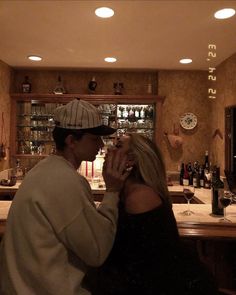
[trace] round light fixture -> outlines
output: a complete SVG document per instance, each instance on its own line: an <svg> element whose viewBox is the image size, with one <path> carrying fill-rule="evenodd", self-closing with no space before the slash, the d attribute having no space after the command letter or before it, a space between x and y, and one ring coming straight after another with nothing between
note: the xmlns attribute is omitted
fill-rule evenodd
<svg viewBox="0 0 236 295"><path fill-rule="evenodd" d="M42 59L42 57L33 55L29 55L31 56L28 56L28 60L29 59L33 61L41 61Z"/></svg>
<svg viewBox="0 0 236 295"><path fill-rule="evenodd" d="M95 11L95 13L98 17L105 18L109 18L113 16L114 15L114 11L110 8L106 7L99 7L101 8L97 8Z"/></svg>
<svg viewBox="0 0 236 295"><path fill-rule="evenodd" d="M192 59L188 58L183 58L185 59L181 59L179 62L183 64L187 64L192 63Z"/></svg>
<svg viewBox="0 0 236 295"><path fill-rule="evenodd" d="M214 17L218 19L226 19L231 17L235 14L235 10L231 8L225 8L220 10L219 9L216 13L215 11Z"/></svg>
<svg viewBox="0 0 236 295"><path fill-rule="evenodd" d="M104 58L105 61L109 63L113 63L117 61L118 60L114 57L108 57Z"/></svg>

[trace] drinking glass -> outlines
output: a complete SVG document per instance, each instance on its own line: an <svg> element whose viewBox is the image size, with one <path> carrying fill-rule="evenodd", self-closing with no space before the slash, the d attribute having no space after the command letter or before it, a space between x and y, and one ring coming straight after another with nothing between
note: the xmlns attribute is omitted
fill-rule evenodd
<svg viewBox="0 0 236 295"><path fill-rule="evenodd" d="M226 207L230 205L232 201L233 195L230 191L224 191L224 193L220 196L219 200L222 207L223 207L223 211L224 217L219 220L219 222L232 222L231 220L226 217Z"/></svg>
<svg viewBox="0 0 236 295"><path fill-rule="evenodd" d="M181 213L184 215L189 216L193 214L194 214L194 212L190 210L190 202L193 197L194 197L195 189L194 187L190 186L184 186L183 189L184 196L187 202L187 210Z"/></svg>

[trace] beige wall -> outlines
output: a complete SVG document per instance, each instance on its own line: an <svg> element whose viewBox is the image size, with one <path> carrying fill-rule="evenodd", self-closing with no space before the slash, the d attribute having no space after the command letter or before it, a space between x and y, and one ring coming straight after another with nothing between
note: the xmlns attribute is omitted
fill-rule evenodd
<svg viewBox="0 0 236 295"><path fill-rule="evenodd" d="M218 127L224 136L221 140L219 136L215 137L212 143L212 156L215 160L215 162L219 164L221 168L221 175L223 175L223 170L225 167L225 137L224 133L225 129L224 115L225 107L233 105L236 105L236 53L219 65L216 70L216 75L217 79L216 83L217 95L216 99L211 102L212 111L211 122L212 134Z"/></svg>
<svg viewBox="0 0 236 295"><path fill-rule="evenodd" d="M2 133L2 113L4 113L5 129L4 127L6 134L6 143L4 137L4 144L6 144L7 148L7 157L4 159L0 159L0 171L9 168L9 148L10 118L10 98L9 94L11 77L12 70L9 66L0 60L0 140L1 142Z"/></svg>
<svg viewBox="0 0 236 295"><path fill-rule="evenodd" d="M178 170L178 165L182 162L193 162L197 160L203 164L205 151L210 149L211 142L209 139L210 135L210 131L208 127L210 122L210 104L207 95L208 85L207 72L203 71L159 71L159 94L167 96L166 97L163 108L163 132L172 133L174 124L179 128L179 134L183 139L183 143L182 148L175 149L170 146L165 136L163 138L161 147L165 158L167 170L174 171ZM185 130L180 126L179 121L180 116L187 112L192 112L198 117L198 125L192 130Z"/></svg>

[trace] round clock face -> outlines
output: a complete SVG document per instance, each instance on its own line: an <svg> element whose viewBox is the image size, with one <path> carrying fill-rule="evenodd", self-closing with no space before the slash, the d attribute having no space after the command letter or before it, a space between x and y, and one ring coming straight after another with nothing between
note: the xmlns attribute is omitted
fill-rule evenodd
<svg viewBox="0 0 236 295"><path fill-rule="evenodd" d="M181 127L183 127L185 129L190 130L194 128L197 124L197 119L196 115L195 115L192 113L187 113L183 114L180 118L180 123Z"/></svg>

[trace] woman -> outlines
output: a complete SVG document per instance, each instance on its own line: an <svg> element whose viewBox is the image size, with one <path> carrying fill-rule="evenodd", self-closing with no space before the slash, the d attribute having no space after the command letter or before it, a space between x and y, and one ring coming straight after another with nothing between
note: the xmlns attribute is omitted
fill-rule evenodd
<svg viewBox="0 0 236 295"><path fill-rule="evenodd" d="M127 154L127 169L132 169L127 179L120 195L119 218L116 239L112 250L104 265L96 270L91 270L86 281L93 295L122 295L141 294L145 295L196 294L216 294L210 278L201 264L183 248L179 239L178 231L167 187L165 169L161 154L157 146L148 138L135 134L129 134L122 137L118 142L116 148Z"/></svg>

